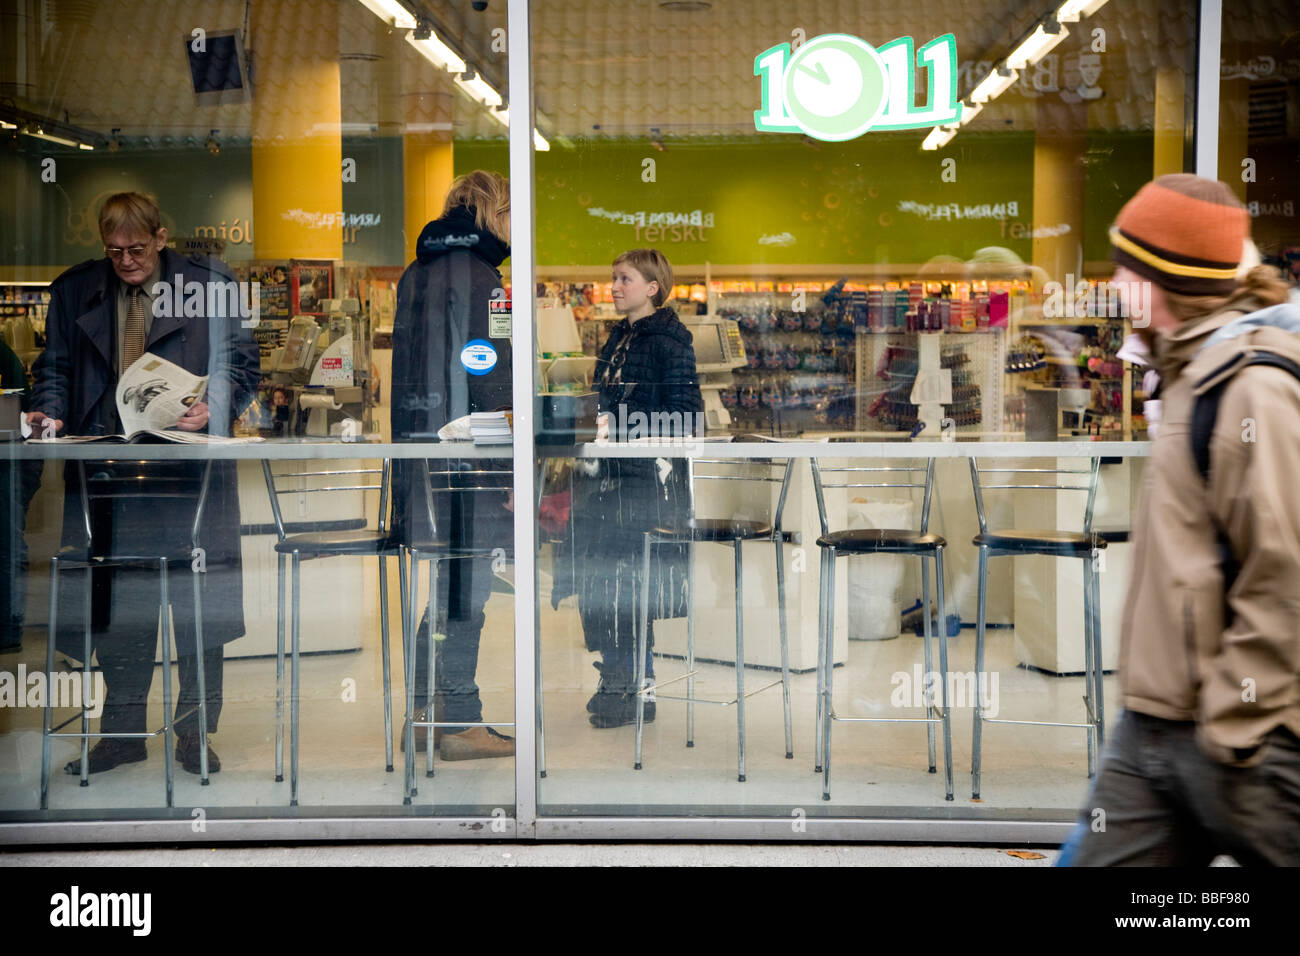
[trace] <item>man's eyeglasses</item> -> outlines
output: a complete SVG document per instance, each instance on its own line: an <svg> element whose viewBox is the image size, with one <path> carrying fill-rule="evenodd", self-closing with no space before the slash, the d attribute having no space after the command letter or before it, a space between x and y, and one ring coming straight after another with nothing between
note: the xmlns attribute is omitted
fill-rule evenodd
<svg viewBox="0 0 1300 956"><path fill-rule="evenodd" d="M133 260L139 261L145 254L149 246L142 244L136 244L125 248L119 247L106 246L104 251L109 258L115 262L121 261L124 255L128 255Z"/></svg>

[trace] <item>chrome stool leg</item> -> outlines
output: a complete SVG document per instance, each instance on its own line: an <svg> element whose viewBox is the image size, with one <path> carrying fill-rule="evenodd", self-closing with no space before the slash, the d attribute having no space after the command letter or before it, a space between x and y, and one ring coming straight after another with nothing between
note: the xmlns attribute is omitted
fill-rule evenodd
<svg viewBox="0 0 1300 956"><path fill-rule="evenodd" d="M1092 610L1093 620L1092 633L1094 646L1095 686L1094 698L1096 710L1097 744L1099 756L1104 745L1105 731L1104 689L1103 684L1105 671L1104 665L1100 615L1100 571L1094 570L1092 577Z"/></svg>
<svg viewBox="0 0 1300 956"><path fill-rule="evenodd" d="M171 668L171 639L168 584L168 560L162 557L159 562L160 570L160 612L161 624L163 687L164 743L166 805L170 810L174 805L174 732L172 719Z"/></svg>
<svg viewBox="0 0 1300 956"><path fill-rule="evenodd" d="M282 553L277 555L278 561L277 630L275 751L275 782L282 782L284 778L283 768L284 730L284 671L286 561L286 556Z"/></svg>
<svg viewBox="0 0 1300 956"><path fill-rule="evenodd" d="M381 622L381 644L384 714L385 772L393 773L392 714L390 667L390 631L388 595L387 556L382 552L378 555Z"/></svg>
<svg viewBox="0 0 1300 956"><path fill-rule="evenodd" d="M300 707L300 575L301 558L299 551L294 551L291 556L292 576L291 662L290 719L290 757L291 807L298 806Z"/></svg>
<svg viewBox="0 0 1300 956"><path fill-rule="evenodd" d="M828 563L827 550L820 547L818 619L818 654L815 727L815 742L814 746L815 760L814 772L820 774L823 766L823 748L824 691L827 669L832 656L827 648L826 627L825 621L826 617L827 585L828 573Z"/></svg>
<svg viewBox="0 0 1300 956"><path fill-rule="evenodd" d="M647 644L650 556L652 532L645 532L643 538L642 570L640 592L639 627L634 636L634 685L636 696L636 726L634 770L642 770L644 708L645 699L643 691L644 669Z"/></svg>
<svg viewBox="0 0 1300 956"><path fill-rule="evenodd" d="M980 791L980 755L983 712L983 705L978 675L984 672L984 650L986 621L987 581L989 552L987 547L981 546L979 550L977 629L976 638L976 653L975 666L976 674L975 689L976 703L973 716L972 769L972 799L979 799Z"/></svg>
<svg viewBox="0 0 1300 956"><path fill-rule="evenodd" d="M57 555L50 558L50 592L49 625L47 639L45 677L47 690L43 712L42 761L40 796L40 810L48 810L48 801L51 765L52 700L53 695L47 692L53 683L54 656L58 622L57 617L59 560ZM91 573L88 567L87 576Z"/></svg>
<svg viewBox="0 0 1300 956"><path fill-rule="evenodd" d="M404 569L409 559L409 582L408 599L403 611L407 621L407 642L404 655L405 701L405 732L406 740L404 770L404 805L410 805L417 792L415 784L415 752L413 720L413 704L415 693L415 679L418 627L414 614L419 592L419 563L408 549L403 549L405 553L402 559Z"/></svg>
<svg viewBox="0 0 1300 956"><path fill-rule="evenodd" d="M746 782L745 750L745 715L744 670L745 666L743 632L743 592L742 541L736 537L734 544L735 593L736 615L736 670L737 694L738 758L738 782Z"/></svg>
<svg viewBox="0 0 1300 956"><path fill-rule="evenodd" d="M436 635L437 593L439 569L439 559L433 556L430 560L428 601L426 609L429 630L427 650L427 698L426 716L431 721L436 722ZM436 729L429 726L426 730L426 778L431 778L435 775L434 762L434 741Z"/></svg>
<svg viewBox="0 0 1300 956"><path fill-rule="evenodd" d="M87 567L84 585L85 612L84 617L83 682L83 692L91 677L91 668L92 640L91 636L92 620L92 568ZM81 716L81 762L80 787L89 787L89 717L83 705Z"/></svg>
<svg viewBox="0 0 1300 956"><path fill-rule="evenodd" d="M778 605L783 697L783 706L786 752L786 759L793 759L793 747L791 713L789 664L785 583L785 572L783 560L783 535L778 531L775 535L775 551L777 571Z"/></svg>
<svg viewBox="0 0 1300 956"><path fill-rule="evenodd" d="M829 785L831 766L831 738L833 719L833 659L835 592L835 566L837 554L833 547L828 552L828 564L829 570L825 591L827 597L825 617L826 629L825 645L826 649L826 660L823 697L822 721L823 800L830 801Z"/></svg>
<svg viewBox="0 0 1300 956"><path fill-rule="evenodd" d="M692 749L694 745L695 627L695 543L693 534L687 545L688 568L687 647L687 731L686 746Z"/></svg>
<svg viewBox="0 0 1300 956"><path fill-rule="evenodd" d="M200 573L192 570L191 575L193 580L196 650L196 664L197 688L199 699L198 716L200 740L200 758L201 786L209 786L209 768L207 734L206 667L202 626L202 610Z"/></svg>
<svg viewBox="0 0 1300 956"><path fill-rule="evenodd" d="M931 617L930 575L926 556L920 558L922 578L922 597L924 660L925 669L922 687L925 703L927 719L933 719L935 715L934 697L932 681L933 667L931 645L932 630ZM927 723L927 735L929 766L929 773L936 773L934 723Z"/></svg>
<svg viewBox="0 0 1300 956"><path fill-rule="evenodd" d="M1095 677L1094 645L1092 631L1093 624L1092 607L1092 559L1090 555L1083 558L1084 618L1084 675L1085 679L1084 690L1085 710L1088 724L1087 733L1087 762L1089 779L1095 776L1097 751L1096 729Z"/></svg>
<svg viewBox="0 0 1300 956"><path fill-rule="evenodd" d="M951 802L954 798L950 715L951 711L948 686L948 665L947 644L948 640L946 619L943 557L943 547L938 547L935 551L935 567L940 633L938 638L942 687L943 729L946 777L946 800ZM977 685L981 675L977 671L976 677Z"/></svg>

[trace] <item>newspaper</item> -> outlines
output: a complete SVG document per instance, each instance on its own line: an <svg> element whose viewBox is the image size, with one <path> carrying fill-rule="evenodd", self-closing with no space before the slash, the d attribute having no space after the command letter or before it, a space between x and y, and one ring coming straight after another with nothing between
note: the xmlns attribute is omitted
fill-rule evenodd
<svg viewBox="0 0 1300 956"><path fill-rule="evenodd" d="M124 434L129 437L137 433L171 428L197 403L204 398L208 376L196 376L177 365L152 353L145 353L130 366L120 378L116 393L117 407Z"/></svg>

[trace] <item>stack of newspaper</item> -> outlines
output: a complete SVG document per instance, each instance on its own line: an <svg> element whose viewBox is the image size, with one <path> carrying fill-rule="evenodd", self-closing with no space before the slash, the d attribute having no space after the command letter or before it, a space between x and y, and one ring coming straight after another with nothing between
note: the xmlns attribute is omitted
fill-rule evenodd
<svg viewBox="0 0 1300 956"><path fill-rule="evenodd" d="M512 419L509 411L498 411L496 412L472 413L470 417L470 429L474 443L478 445L510 444L512 440Z"/></svg>

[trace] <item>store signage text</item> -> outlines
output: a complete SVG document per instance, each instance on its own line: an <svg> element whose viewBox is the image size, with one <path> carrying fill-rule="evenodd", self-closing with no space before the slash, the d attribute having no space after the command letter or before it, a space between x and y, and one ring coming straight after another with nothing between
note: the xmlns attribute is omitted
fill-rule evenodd
<svg viewBox="0 0 1300 956"><path fill-rule="evenodd" d="M957 64L955 36L941 35L915 51L912 37L901 37L877 48L849 34L825 34L809 40L794 51L786 42L762 51L754 60L754 74L761 79L762 108L755 112L755 128L762 132L801 132L814 139L837 142L853 139L872 129L908 129L951 124L960 120L961 106L957 99ZM925 69L928 87L926 107L915 107L914 70Z"/></svg>

